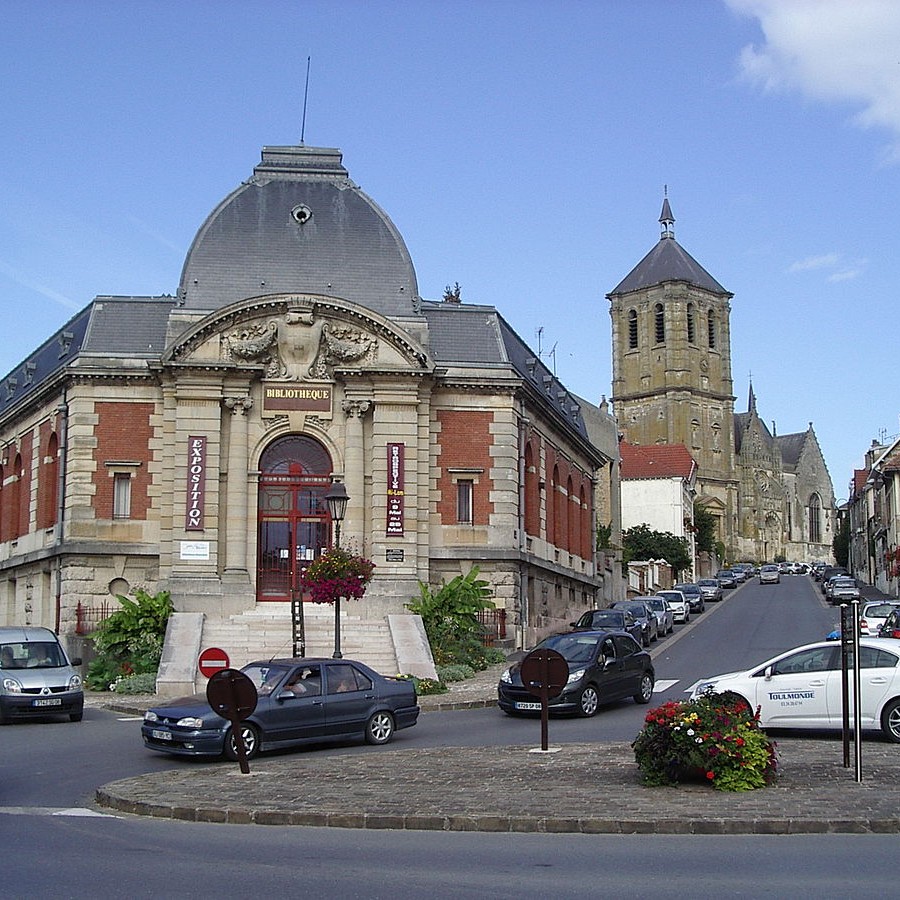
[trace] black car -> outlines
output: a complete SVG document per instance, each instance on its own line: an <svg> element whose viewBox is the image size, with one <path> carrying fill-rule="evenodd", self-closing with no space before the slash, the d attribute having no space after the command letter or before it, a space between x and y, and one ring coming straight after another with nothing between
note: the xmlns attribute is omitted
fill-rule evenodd
<svg viewBox="0 0 900 900"><path fill-rule="evenodd" d="M258 697L256 709L241 725L247 758L251 758L261 751L335 739L363 739L372 744L387 744L396 730L414 726L419 714L414 684L410 679L382 676L362 663L346 659L300 658L252 662L241 670L256 686ZM212 710L205 695L199 694L147 709L141 730L145 747L170 754L238 758L231 724Z"/></svg>
<svg viewBox="0 0 900 900"><path fill-rule="evenodd" d="M581 631L593 631L597 630L612 631L623 631L631 635L637 643L642 643L643 631L643 626L629 611L616 609L587 610L576 622L570 623L573 629Z"/></svg>
<svg viewBox="0 0 900 900"><path fill-rule="evenodd" d="M691 613L701 613L705 611L705 599L698 583L680 583L674 585L673 589L681 591L687 599L690 605Z"/></svg>
<svg viewBox="0 0 900 900"><path fill-rule="evenodd" d="M649 647L650 643L658 639L658 620L649 604L643 600L632 599L619 601L613 604L613 609L629 611L641 625L643 630L641 642L644 647Z"/></svg>
<svg viewBox="0 0 900 900"><path fill-rule="evenodd" d="M564 657L569 667L569 680L561 693L549 701L549 711L575 714L588 717L596 714L600 705L631 697L638 703L649 703L653 693L655 675L650 656L631 636L620 632L584 631L553 635L540 642L535 649L553 649ZM540 712L540 700L528 691L522 683L519 662L505 670L498 685L498 705L508 715Z"/></svg>

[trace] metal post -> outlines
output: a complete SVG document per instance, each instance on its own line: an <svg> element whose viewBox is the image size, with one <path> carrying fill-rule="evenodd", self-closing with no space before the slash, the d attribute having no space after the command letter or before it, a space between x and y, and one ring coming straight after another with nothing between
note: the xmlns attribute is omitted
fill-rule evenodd
<svg viewBox="0 0 900 900"><path fill-rule="evenodd" d="M335 610L334 637L334 649L333 658L338 659L342 658L341 646L340 621L340 595L335 600L334 606ZM340 534L341 520L337 519L334 523L335 527L335 547L340 548Z"/></svg>
<svg viewBox="0 0 900 900"><path fill-rule="evenodd" d="M854 717L855 765L855 781L860 784L862 780L861 711L861 674L859 616L859 599L853 599L851 604L853 623L853 673Z"/></svg>

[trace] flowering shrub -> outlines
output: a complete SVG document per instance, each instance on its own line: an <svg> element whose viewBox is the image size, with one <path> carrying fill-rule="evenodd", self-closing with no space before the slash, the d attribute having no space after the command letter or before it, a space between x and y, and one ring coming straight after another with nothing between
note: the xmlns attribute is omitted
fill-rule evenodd
<svg viewBox="0 0 900 900"><path fill-rule="evenodd" d="M312 601L319 603L332 603L339 598L361 599L365 593L367 585L373 576L374 565L370 560L354 555L343 549L336 547L324 552L303 569L300 578L300 586L302 591L309 594Z"/></svg>
<svg viewBox="0 0 900 900"><path fill-rule="evenodd" d="M704 777L714 788L724 791L744 791L763 787L774 779L776 768L775 745L759 727L758 712L754 714L746 702L734 693L710 693L694 701L682 702L670 701L646 714L644 728L632 744L643 782L648 785L674 785L687 778Z"/></svg>

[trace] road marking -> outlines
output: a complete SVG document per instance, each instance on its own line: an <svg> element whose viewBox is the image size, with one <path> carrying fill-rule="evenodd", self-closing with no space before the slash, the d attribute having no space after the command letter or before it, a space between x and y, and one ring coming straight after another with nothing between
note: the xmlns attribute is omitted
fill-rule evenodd
<svg viewBox="0 0 900 900"><path fill-rule="evenodd" d="M660 693L664 692L678 683L678 679L669 679L665 680L656 680L654 687L654 694Z"/></svg>
<svg viewBox="0 0 900 900"><path fill-rule="evenodd" d="M85 808L65 808L39 807L0 807L0 814L13 815L63 816L76 817L92 817L117 818L117 816L112 815Z"/></svg>
<svg viewBox="0 0 900 900"><path fill-rule="evenodd" d="M143 716L133 716L129 717L117 717L117 721L124 722L143 721Z"/></svg>

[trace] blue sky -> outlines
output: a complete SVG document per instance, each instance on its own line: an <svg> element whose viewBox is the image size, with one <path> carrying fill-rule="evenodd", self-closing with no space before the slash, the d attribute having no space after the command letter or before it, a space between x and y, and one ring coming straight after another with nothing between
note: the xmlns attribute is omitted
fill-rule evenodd
<svg viewBox="0 0 900 900"><path fill-rule="evenodd" d="M299 144L307 57L312 57L305 143L342 148L351 177L390 214L409 246L423 298L439 299L446 285L460 282L464 302L493 304L573 391L596 402L611 392L609 293L656 242L664 184L676 218L675 239L731 291L733 374L738 411L745 410L751 373L761 415L783 435L815 427L839 499L870 443L899 433L894 315L900 282L895 244L900 180L900 4L890 0L531 0L198 2L0 0L0 210L0 292L7 325L0 349L0 372L6 373L95 296L175 293L185 253L211 208L251 173L263 145Z"/></svg>

